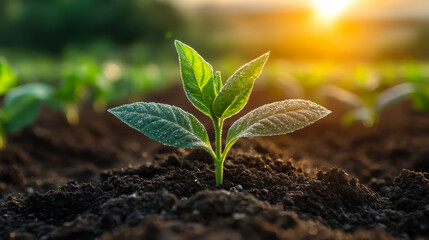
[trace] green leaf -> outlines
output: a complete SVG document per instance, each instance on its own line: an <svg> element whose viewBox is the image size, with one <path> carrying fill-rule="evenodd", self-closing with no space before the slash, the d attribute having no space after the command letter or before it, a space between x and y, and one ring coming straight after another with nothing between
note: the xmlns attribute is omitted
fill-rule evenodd
<svg viewBox="0 0 429 240"><path fill-rule="evenodd" d="M252 61L243 66L233 74L222 88L219 93L214 100L212 108L214 114L218 117L224 119L233 115L237 113L244 107L247 102L251 92L254 82L261 72L265 63L269 56L269 52Z"/></svg>
<svg viewBox="0 0 429 240"><path fill-rule="evenodd" d="M66 66L63 70L61 82L60 87L57 91L56 99L66 102L77 102L81 96L83 91L85 87L93 86L97 83L97 79L99 75L100 70L96 64L91 62L83 61L83 62L71 64L70 66Z"/></svg>
<svg viewBox="0 0 429 240"><path fill-rule="evenodd" d="M404 99L409 97L411 95L410 94L414 93L413 85L410 83L403 83L394 86L385 90L378 95L375 102L375 110L380 113L382 111Z"/></svg>
<svg viewBox="0 0 429 240"><path fill-rule="evenodd" d="M41 104L52 96L53 90L50 86L44 84L36 83L30 83L28 84L22 85L13 89L6 94L3 104L2 109L1 121L4 126L5 131L8 132L18 130L30 124L37 118Z"/></svg>
<svg viewBox="0 0 429 240"><path fill-rule="evenodd" d="M211 111L211 107L216 94L215 85L212 67L193 49L187 45L181 42L176 40L175 43L179 57L180 67L183 85L186 95L193 105L208 116L212 116Z"/></svg>
<svg viewBox="0 0 429 240"><path fill-rule="evenodd" d="M344 114L341 120L341 124L346 127L351 125L352 124L357 121L359 121L366 127L373 127L377 119L377 114L375 109L366 107L359 107L361 108L354 109Z"/></svg>
<svg viewBox="0 0 429 240"><path fill-rule="evenodd" d="M147 136L162 143L170 146L187 148L198 147L209 149L210 143L205 128L193 115L177 107L165 104L155 103L138 102L136 103L124 105L107 110L131 127L141 132Z"/></svg>
<svg viewBox="0 0 429 240"><path fill-rule="evenodd" d="M217 71L215 74L215 84L216 96L219 93L222 87L221 75L220 71Z"/></svg>
<svg viewBox="0 0 429 240"><path fill-rule="evenodd" d="M347 104L355 108L361 107L365 105L361 97L358 95L352 92L336 86L331 84L325 84L318 89L317 94L323 96L329 97Z"/></svg>
<svg viewBox="0 0 429 240"><path fill-rule="evenodd" d="M227 140L227 144L239 138L246 137L253 137L279 135L289 133L302 128L313 123L329 114L330 111L319 105L310 101L297 99L286 100L265 105L253 110L235 122L228 131Z"/></svg>
<svg viewBox="0 0 429 240"><path fill-rule="evenodd" d="M0 96L6 93L17 84L17 80L10 67L5 64L1 62L0 63Z"/></svg>
<svg viewBox="0 0 429 240"><path fill-rule="evenodd" d="M413 92L411 93L411 97L414 107L419 111L429 111L429 79L423 76L422 71L416 63L411 62L405 65L405 72L407 81L413 85Z"/></svg>

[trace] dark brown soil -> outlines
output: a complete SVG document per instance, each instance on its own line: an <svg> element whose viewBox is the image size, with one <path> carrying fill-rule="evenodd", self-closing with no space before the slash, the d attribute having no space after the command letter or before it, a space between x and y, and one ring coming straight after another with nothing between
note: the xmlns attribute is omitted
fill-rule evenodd
<svg viewBox="0 0 429 240"><path fill-rule="evenodd" d="M200 150L168 148L150 140L109 115L86 112L77 126L68 126L61 115L46 111L33 126L11 135L7 149L0 153L0 239L244 239L426 239L429 235L429 114L414 112L408 102L385 113L376 127L367 129L358 124L348 128L339 127L338 119L344 109L336 103L325 103L334 113L310 127L285 136L239 140L229 153L225 164L224 183L220 188L214 185L214 166L209 155ZM194 109L185 99L180 89L175 88L166 93L150 96L150 101L170 103L195 113ZM242 112L248 112L251 108L277 99L261 90L251 96L251 102ZM208 123L208 118L196 113L197 117Z"/></svg>

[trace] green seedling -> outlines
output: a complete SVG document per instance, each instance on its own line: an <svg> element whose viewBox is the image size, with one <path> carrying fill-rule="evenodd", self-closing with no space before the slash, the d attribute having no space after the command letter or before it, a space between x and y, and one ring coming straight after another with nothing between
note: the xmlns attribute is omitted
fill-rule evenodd
<svg viewBox="0 0 429 240"><path fill-rule="evenodd" d="M394 86L382 91L371 91L371 94L364 94L360 96L352 92L333 85L325 85L320 88L319 93L322 96L330 97L346 104L353 108L342 117L342 123L344 126L348 126L357 121L361 121L365 127L372 127L376 123L381 113L393 105L409 97L414 91L411 83L403 83Z"/></svg>
<svg viewBox="0 0 429 240"><path fill-rule="evenodd" d="M236 114L244 107L248 100L255 80L260 74L264 65L268 58L269 52L241 67L222 85L220 72L215 72L210 64L205 61L195 50L177 40L175 43L179 58L183 86L187 97L194 106L212 119L215 131L215 149L212 149L205 127L191 114L177 107L161 103L145 102L140 102L124 105L107 110L132 128L141 132L147 136L164 144L175 147L192 148L203 148L214 158L216 186L223 183L223 165L228 152L234 143L240 138L278 135L289 133L302 128L322 118L331 112L327 109L315 103L304 100L286 100L265 105L251 111L232 124L227 133L225 146L222 150L222 131L224 120Z"/></svg>
<svg viewBox="0 0 429 240"><path fill-rule="evenodd" d="M284 68L291 68L288 64L283 62L279 60L271 73L270 79L273 80L268 82L268 86L272 92L270 93L285 95L293 97L301 98L305 98L310 100L319 102L322 100L318 94L318 90L320 86L324 84L330 71L332 67L327 65L321 65L311 66L304 68L298 66L294 66L295 71L291 73L284 72Z"/></svg>
<svg viewBox="0 0 429 240"><path fill-rule="evenodd" d="M74 125L79 122L79 109L83 99L84 99L87 88L91 88L95 85L97 78L99 74L99 69L96 64L91 62L84 61L73 65L69 68L65 68L62 78L61 84L55 95L56 102L50 105L54 108L63 111L69 124Z"/></svg>
<svg viewBox="0 0 429 240"><path fill-rule="evenodd" d="M12 88L16 85L17 81L16 77L13 72L9 66L1 62L0 63L0 96L4 95L6 93Z"/></svg>
<svg viewBox="0 0 429 240"><path fill-rule="evenodd" d="M0 109L0 149L4 149L6 145L6 134L10 132L19 130L31 124L38 116L39 110L43 103L51 98L53 93L53 89L47 85L39 83L29 83L13 88L5 95L3 103Z"/></svg>
<svg viewBox="0 0 429 240"><path fill-rule="evenodd" d="M102 71L100 74L95 74L96 79L94 81L92 88L90 89L92 93L93 107L96 112L100 113L106 111L107 107L109 103L119 99L124 99L127 95L123 93L129 93L129 89L120 84L127 83L127 81L122 81L122 71L120 67L117 63L109 61L103 64Z"/></svg>
<svg viewBox="0 0 429 240"><path fill-rule="evenodd" d="M408 82L412 84L413 88L413 93L412 91L411 97L414 107L419 111L425 112L429 110L429 79L428 75L425 76L417 64L411 62L406 64L405 65L405 76Z"/></svg>

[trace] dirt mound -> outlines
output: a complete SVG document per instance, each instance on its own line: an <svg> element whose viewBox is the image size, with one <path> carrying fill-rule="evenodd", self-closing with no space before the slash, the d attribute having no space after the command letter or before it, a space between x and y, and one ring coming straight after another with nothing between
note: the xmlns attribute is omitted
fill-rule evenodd
<svg viewBox="0 0 429 240"><path fill-rule="evenodd" d="M423 174L405 170L395 180L386 197L382 197L339 168L334 168L326 172L319 171L315 176L307 176L290 162L279 159L273 159L265 154L244 154L233 151L225 168L225 184L220 187L214 185L214 170L205 153L198 150L174 150L162 149L153 164L148 163L136 168L132 167L104 172L99 179L92 184L79 184L71 182L61 188L42 194L37 193L17 196L0 204L0 238L15 237L22 239L92 239L96 237L103 239L135 239L139 238L150 239L193 239L283 239L293 236L298 239L314 236L333 239L361 238L373 238L389 239L395 237L408 237L429 236L426 224L429 215L428 206L429 181Z"/></svg>

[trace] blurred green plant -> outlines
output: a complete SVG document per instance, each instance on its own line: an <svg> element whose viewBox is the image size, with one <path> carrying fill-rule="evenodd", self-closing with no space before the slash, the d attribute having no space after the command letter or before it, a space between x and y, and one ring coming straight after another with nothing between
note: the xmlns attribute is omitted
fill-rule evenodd
<svg viewBox="0 0 429 240"><path fill-rule="evenodd" d="M19 130L33 122L36 118L40 108L43 104L49 108L63 113L70 125L78 124L81 106L92 104L95 111L100 112L105 111L107 105L114 102L139 98L152 91L164 88L172 84L172 71L160 71L159 66L154 63L141 64L132 66L125 66L115 61L106 61L102 64L98 64L93 58L81 55L70 55L64 64L48 61L48 65L52 65L54 69L63 68L59 73L52 74L61 76L57 83L51 81L47 84L38 82L24 83L17 87L17 77L9 66L0 61L0 96L5 95L3 99L3 106L0 110L0 145L5 146L6 142L6 134L11 131ZM34 66L25 61L25 67L20 65L21 70L37 72L38 65ZM174 69L168 65L167 69ZM169 64L163 62L164 66Z"/></svg>
<svg viewBox="0 0 429 240"><path fill-rule="evenodd" d="M372 127L376 123L381 113L398 102L409 97L409 95L413 93L412 85L408 83L402 83L384 90L374 91L374 90L369 93L359 95L348 90L332 85L325 85L320 88L319 93L323 96L332 98L349 105L352 109L350 110L343 116L341 121L344 126L348 126L357 121L361 121L365 127Z"/></svg>
<svg viewBox="0 0 429 240"><path fill-rule="evenodd" d="M300 98L304 98L319 102L323 100L319 94L318 90L322 85L326 84L328 75L332 71L332 67L328 64L316 64L312 65L308 64L304 66L297 66L293 67L288 64L284 63L278 61L276 67L271 70L273 70L272 74L271 79L278 79L275 81L269 82L270 88L276 91L275 89L280 89L285 92L289 96ZM289 71L285 71L286 68Z"/></svg>
<svg viewBox="0 0 429 240"><path fill-rule="evenodd" d="M143 1L137 0L56 0L43 1L23 0L1 0L0 5L0 45L20 48L35 49L54 52L59 52L69 45L75 45L79 46L86 45L102 40L107 39L117 45L126 45L141 41L149 43L153 46L166 45L165 34L169 32L176 32L181 25L182 19L177 11L166 1L148 0Z"/></svg>
<svg viewBox="0 0 429 240"><path fill-rule="evenodd" d="M419 111L429 111L429 76L427 75L425 76L422 71L419 67L419 65L413 62L409 62L404 65L405 71L405 77L408 82L412 84L413 90L411 94L411 98L413 102L415 108Z"/></svg>
<svg viewBox="0 0 429 240"><path fill-rule="evenodd" d="M65 66L59 88L55 91L54 97L55 101L52 101L50 105L51 107L64 113L69 124L74 125L79 122L79 110L84 100L89 93L89 88L94 88L100 71L99 67L93 61L82 61Z"/></svg>
<svg viewBox="0 0 429 240"><path fill-rule="evenodd" d="M38 116L39 110L43 103L47 101L51 98L54 91L51 87L45 84L37 83L29 83L11 89L11 90L6 93L3 103L0 109L0 149L5 149L7 137L6 134L10 132L19 130L31 124Z"/></svg>
<svg viewBox="0 0 429 240"><path fill-rule="evenodd" d="M0 96L4 95L6 93L17 84L17 79L15 75L10 67L4 63L0 61Z"/></svg>
<svg viewBox="0 0 429 240"><path fill-rule="evenodd" d="M348 126L357 121L361 122L368 127L375 126L380 114L390 107L403 100L410 98L415 108L420 111L429 111L429 72L425 72L423 63L410 62L398 64L386 64L370 66L363 64L352 66L343 65L337 69L333 68L328 65L321 65L319 68L296 66L280 62L270 78L274 80L268 82L270 87L278 90L280 86L285 95L304 98L315 99L319 102L324 102L326 98L335 99L349 106L352 109L346 113L340 121L344 126ZM284 68L291 68L294 74L285 73Z"/></svg>

